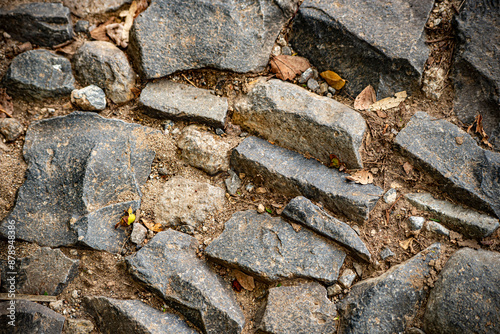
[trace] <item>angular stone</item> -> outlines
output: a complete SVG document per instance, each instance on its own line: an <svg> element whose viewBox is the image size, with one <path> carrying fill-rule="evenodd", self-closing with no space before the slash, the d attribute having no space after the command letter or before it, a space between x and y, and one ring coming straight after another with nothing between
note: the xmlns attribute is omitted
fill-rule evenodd
<svg viewBox="0 0 500 334"><path fill-rule="evenodd" d="M237 174L233 171L229 169L229 177L224 180L226 186L227 192L231 195L236 195L238 190L241 186L242 184L241 180Z"/></svg>
<svg viewBox="0 0 500 334"><path fill-rule="evenodd" d="M500 218L500 181L498 175L500 175L500 154L480 148L472 137L456 126L444 120L434 120L427 114L423 112L417 112L410 121L396 137L396 143L402 149L403 153L412 159L415 165L431 174L441 186L443 191L449 195L452 199L479 210L494 214ZM456 138L462 138L464 143L458 144Z"/></svg>
<svg viewBox="0 0 500 334"><path fill-rule="evenodd" d="M312 278L328 283L335 282L345 258L346 254L332 242L305 228L296 233L292 226L279 217L272 217L266 213L260 214L252 210L237 212L226 222L224 232L208 246L205 251L208 257L212 260L254 275L267 282L293 278Z"/></svg>
<svg viewBox="0 0 500 334"><path fill-rule="evenodd" d="M130 238L131 242L137 245L142 245L147 234L148 229L141 224L137 222L133 224L133 229Z"/></svg>
<svg viewBox="0 0 500 334"><path fill-rule="evenodd" d="M208 267L207 263L199 259L196 254L198 246L196 239L188 235L170 229L159 233L139 251L135 254L126 258L130 271L135 278L143 282L164 298L169 305L180 312L190 321L197 326L205 333L241 333L244 323L244 316L234 297L234 293L224 281Z"/></svg>
<svg viewBox="0 0 500 334"><path fill-rule="evenodd" d="M84 17L90 14L96 14L113 11L120 9L124 5L133 2L130 0L62 0L65 6L71 9L72 12Z"/></svg>
<svg viewBox="0 0 500 334"><path fill-rule="evenodd" d="M383 199L384 197L384 202L390 205L391 205L396 201L397 197L397 193L396 189L392 188L385 193Z"/></svg>
<svg viewBox="0 0 500 334"><path fill-rule="evenodd" d="M209 67L243 73L262 71L267 65L272 48L278 34L295 12L298 6L298 0L283 0L277 1L265 0L254 3L243 0L217 0L208 2L200 0L155 0L148 8L135 19L130 35L129 51L137 64L142 77L149 79L163 77L177 71Z"/></svg>
<svg viewBox="0 0 500 334"><path fill-rule="evenodd" d="M240 125L248 131L257 133L268 140L286 148L291 149L303 154L309 154L318 159L325 164L330 165L330 154L334 154L349 168L362 168L360 152L363 137L366 130L366 123L361 115L352 109L332 99L309 92L297 85L280 80L274 79L266 82L257 83L249 93L235 105L235 110L232 121Z"/></svg>
<svg viewBox="0 0 500 334"><path fill-rule="evenodd" d="M0 133L4 135L7 142L15 141L18 138L24 133L24 129L22 125L17 119L13 118L2 118L4 119L0 119Z"/></svg>
<svg viewBox="0 0 500 334"><path fill-rule="evenodd" d="M83 298L84 306L96 321L102 334L127 333L156 334L167 333L190 334L195 334L198 332L191 328L178 316L174 314L162 312L138 300L121 300L100 296L92 296Z"/></svg>
<svg viewBox="0 0 500 334"><path fill-rule="evenodd" d="M425 222L425 217L411 216L408 221L409 222L409 226L412 231L417 231L421 230Z"/></svg>
<svg viewBox="0 0 500 334"><path fill-rule="evenodd" d="M438 333L443 334L462 333L466 334L483 333L499 333L500 329L500 279L500 254L496 252L464 248L459 250L451 256L440 273L434 288L430 294L424 318L424 329L427 334L433 334Z"/></svg>
<svg viewBox="0 0 500 334"><path fill-rule="evenodd" d="M430 51L424 42L424 28L434 3L432 0L388 1L382 4L368 0L357 1L341 0L337 1L305 0L302 4L294 21L290 41L295 51L310 60L320 71L333 70L348 81L345 87L351 95L355 96L370 84L374 87L379 98L390 96L401 90L418 91L421 76Z"/></svg>
<svg viewBox="0 0 500 334"><path fill-rule="evenodd" d="M351 289L349 295L338 304L341 321L341 333L365 333L370 334L381 333L400 333L404 332L406 324L416 317L419 308L428 293L424 288L424 282L431 269L429 262L438 258L440 254L440 244L434 244L403 263L393 267L379 277L368 279L355 284Z"/></svg>
<svg viewBox="0 0 500 334"><path fill-rule="evenodd" d="M72 23L69 9L58 3L47 3L40 2L23 4L10 11L4 11L0 10L0 28L9 33L14 39L25 42L28 41L34 44L42 46L55 46L70 40L73 36Z"/></svg>
<svg viewBox="0 0 500 334"><path fill-rule="evenodd" d="M468 238L472 238L481 239L494 233L499 226L499 220L492 217L451 203L447 201L434 199L430 193L413 193L404 195L413 205L420 209L432 212L432 216L451 229L462 234Z"/></svg>
<svg viewBox="0 0 500 334"><path fill-rule="evenodd" d="M336 213L358 222L364 222L384 191L374 184L362 185L349 182L346 178L346 174L325 166L313 159L307 159L300 154L271 144L264 140L254 137L248 137L237 147L233 151L231 158L231 166L238 172L242 172L248 175L260 174L268 187L288 196L295 196L302 195L307 198L321 202L328 209Z"/></svg>
<svg viewBox="0 0 500 334"><path fill-rule="evenodd" d="M353 229L347 224L329 215L304 197L300 196L290 201L283 210L282 215L292 220L305 226L322 235L339 243L355 253L355 255L366 261L371 261L371 254L364 243Z"/></svg>
<svg viewBox="0 0 500 334"><path fill-rule="evenodd" d="M20 300L15 300L15 320L9 319L10 311L7 307L11 307L11 301L0 302L0 322L3 326L0 326L0 334L15 334L34 333L57 334L61 334L65 320L65 317L42 305L30 301ZM13 321L13 326L11 326L11 321Z"/></svg>
<svg viewBox="0 0 500 334"><path fill-rule="evenodd" d="M224 127L225 122L228 109L228 103L226 98L218 97L207 90L193 87L185 84L173 82L168 80L161 80L156 82L149 82L141 93L139 101L145 112L150 116L162 119L166 118L178 120L194 121L207 124L216 127Z"/></svg>
<svg viewBox="0 0 500 334"><path fill-rule="evenodd" d="M323 286L316 282L312 282L295 286L282 286L269 289L265 312L257 333L276 334L288 334L305 333L312 334L335 333L336 329L336 320L334 320L337 314L335 305L327 299L326 290Z"/></svg>
<svg viewBox="0 0 500 334"><path fill-rule="evenodd" d="M449 237L450 233L450 232L447 228L440 224L436 222L432 221L428 221L426 225L426 229L431 232L447 237Z"/></svg>
<svg viewBox="0 0 500 334"><path fill-rule="evenodd" d="M125 53L113 44L108 42L99 41L85 42L77 51L73 58L73 64L78 81L86 86L93 84L103 89L108 97L116 104L124 103L135 97L132 90L135 84L135 78L136 76L129 63Z"/></svg>
<svg viewBox="0 0 500 334"><path fill-rule="evenodd" d="M104 92L101 88L94 85L91 85L84 88L77 90L72 91L71 96L71 102L76 105L79 109L92 111L97 110L104 110L106 107L106 97Z"/></svg>
<svg viewBox="0 0 500 334"><path fill-rule="evenodd" d="M2 80L2 85L7 88L8 93L13 96L22 97L29 100L42 100L46 98L52 98L69 95L74 88L74 78L72 73L71 64L66 58L53 54L46 50L39 49L27 51L14 58Z"/></svg>
<svg viewBox="0 0 500 334"><path fill-rule="evenodd" d="M155 154L147 145L148 136L159 132L136 124L130 124L120 120L106 119L94 113L75 112L70 115L48 119L32 123L27 132L24 150L24 157L28 165L26 180L19 191L15 207L0 226L0 234L7 236L9 224L13 222L16 228L16 238L52 247L74 245L78 242L99 249L117 253L127 238L124 230L113 228L128 207L136 210L140 206L141 188L150 173L150 166Z"/></svg>
<svg viewBox="0 0 500 334"><path fill-rule="evenodd" d="M384 261L391 257L394 257L395 255L389 247L385 247L380 253L380 256Z"/></svg>
<svg viewBox="0 0 500 334"><path fill-rule="evenodd" d="M356 277L356 273L352 270L350 269L346 269L342 274L338 281L344 288L350 288L352 284Z"/></svg>

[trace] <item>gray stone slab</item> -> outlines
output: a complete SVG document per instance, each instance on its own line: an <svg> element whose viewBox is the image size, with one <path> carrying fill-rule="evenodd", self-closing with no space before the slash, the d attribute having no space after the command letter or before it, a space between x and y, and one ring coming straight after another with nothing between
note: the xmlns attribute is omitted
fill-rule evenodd
<svg viewBox="0 0 500 334"><path fill-rule="evenodd" d="M335 243L307 229L302 229L297 233L292 226L279 217L272 217L266 213L260 214L252 210L237 212L226 222L224 232L208 246L205 251L208 257L212 260L254 275L267 282L293 278L312 278L328 283L335 282L346 255Z"/></svg>
<svg viewBox="0 0 500 334"><path fill-rule="evenodd" d="M53 311L47 307L30 301L20 300L15 301L10 301L0 302L0 322L3 326L0 326L0 334L23 334L32 333L55 334L61 334L65 321L65 317L60 314ZM12 309L12 303L14 303L14 317L10 317Z"/></svg>
<svg viewBox="0 0 500 334"><path fill-rule="evenodd" d="M367 128L366 123L361 115L352 109L330 98L318 96L297 85L280 80L274 79L257 83L250 92L236 103L232 121L240 125L246 130L258 134L268 140L286 148L305 154L309 154L326 165L330 165L330 154L334 154L350 169L362 168L360 150L364 134Z"/></svg>
<svg viewBox="0 0 500 334"><path fill-rule="evenodd" d="M264 140L254 137L248 137L237 147L233 151L231 159L231 167L239 172L254 176L260 174L266 184L266 186L291 197L301 195L305 197L322 203L328 209L349 219L359 222L364 221L383 193L381 188L372 184L364 185L352 183L346 179L347 174L340 172L336 169L329 168L313 159L307 159L300 154L271 144Z"/></svg>
<svg viewBox="0 0 500 334"><path fill-rule="evenodd" d="M208 267L207 263L199 259L196 253L198 246L196 239L186 234L171 229L159 233L139 251L135 254L126 258L131 274L159 294L172 307L180 312L190 321L197 326L205 333L241 333L245 320L243 314L234 297L234 293L222 279Z"/></svg>

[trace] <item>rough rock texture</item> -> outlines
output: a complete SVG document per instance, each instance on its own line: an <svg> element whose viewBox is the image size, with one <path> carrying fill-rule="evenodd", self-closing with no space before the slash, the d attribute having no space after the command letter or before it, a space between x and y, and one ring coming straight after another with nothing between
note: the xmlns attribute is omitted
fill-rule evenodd
<svg viewBox="0 0 500 334"><path fill-rule="evenodd" d="M130 0L62 0L65 6L71 9L71 11L80 15L83 17L87 16L89 14L95 14L117 10L124 5L133 2Z"/></svg>
<svg viewBox="0 0 500 334"><path fill-rule="evenodd" d="M363 222L382 194L384 190L371 184L363 185L352 183L345 178L346 174L325 166L313 159L308 159L297 153L271 144L264 140L253 137L248 137L237 147L233 151L231 158L231 167L237 171L252 175L260 174L268 187L286 195L293 196L301 195L324 204L327 209L358 222Z"/></svg>
<svg viewBox="0 0 500 334"><path fill-rule="evenodd" d="M337 279L340 268L344 261L346 254L332 242L305 228L296 233L291 225L278 217L272 217L266 213L260 214L252 210L237 212L225 224L225 228L222 234L211 243L205 250L208 257L215 261L259 277L263 280L269 282L290 278L312 278L328 283L333 283Z"/></svg>
<svg viewBox="0 0 500 334"><path fill-rule="evenodd" d="M208 2L203 0L154 0L145 12L140 14L135 21L131 31L129 51L138 65L142 77L149 79L162 77L177 71L208 67L244 73L251 71L262 71L267 65L272 48L278 34L297 9L298 0L262 0L254 3L244 0L217 0Z"/></svg>
<svg viewBox="0 0 500 334"><path fill-rule="evenodd" d="M443 334L462 333L467 334L500 333L500 327L500 279L500 253L464 248L452 255L440 273L434 288L431 292L424 317L424 329L427 334Z"/></svg>
<svg viewBox="0 0 500 334"><path fill-rule="evenodd" d="M6 31L15 39L23 42L28 41L36 45L45 46L55 46L70 40L73 36L72 23L69 9L58 3L47 3L40 2L23 4L10 11L2 11L0 8L0 28Z"/></svg>
<svg viewBox="0 0 500 334"><path fill-rule="evenodd" d="M350 288L352 284L356 278L356 273L351 269L345 269L338 281L344 288Z"/></svg>
<svg viewBox="0 0 500 334"><path fill-rule="evenodd" d="M79 242L94 248L118 253L127 236L121 228L113 228L128 207L135 210L139 207L141 194L140 188L147 179L155 153L147 147L147 136L157 131L139 125L126 123L120 120L106 119L94 113L75 112L70 115L48 119L32 123L27 132L24 150L24 157L28 165L26 180L19 191L15 207L8 217L0 224L0 232L6 237L8 223L13 220L16 225L16 238L53 247L73 245Z"/></svg>
<svg viewBox="0 0 500 334"><path fill-rule="evenodd" d="M33 302L22 300L17 300L15 303L15 314L14 327L8 323L13 319L9 318L10 312L9 307L11 307L10 301L0 302L0 325L0 334L20 334L33 333L56 334L62 333L63 326L66 318L60 314L53 311L47 307Z"/></svg>
<svg viewBox="0 0 500 334"><path fill-rule="evenodd" d="M471 136L456 126L444 120L434 120L427 114L423 112L417 112L406 126L400 131L395 140L405 154L412 159L414 164L432 175L438 183L442 183L442 190L448 194L452 199L479 210L495 214L500 218L500 184L498 175L500 174L500 154L480 148ZM463 143L459 145L456 138L463 138Z"/></svg>
<svg viewBox="0 0 500 334"><path fill-rule="evenodd" d="M139 101L146 113L153 117L163 119L165 118L191 121L195 121L217 127L224 127L225 122L228 109L228 103L226 98L218 97L207 90L193 87L185 84L173 82L168 80L162 80L155 82L149 82L141 93Z"/></svg>
<svg viewBox="0 0 500 334"><path fill-rule="evenodd" d="M4 119L0 119L0 133L5 136L6 141L9 142L14 141L22 135L24 131L24 127L23 126L17 119L13 118L2 118Z"/></svg>
<svg viewBox="0 0 500 334"><path fill-rule="evenodd" d="M8 93L13 96L18 96L30 100L39 100L69 95L74 88L74 79L71 67L71 63L64 57L53 54L46 50L39 49L27 51L14 58L2 80L2 85L7 88Z"/></svg>
<svg viewBox="0 0 500 334"><path fill-rule="evenodd" d="M84 88L77 90L73 90L71 94L71 102L75 105L82 110L87 110L91 111L98 110L104 110L106 107L106 96L104 92L101 88L94 85L91 85Z"/></svg>
<svg viewBox="0 0 500 334"><path fill-rule="evenodd" d="M240 333L244 325L244 318L243 314L234 298L232 290L222 281L218 275L211 271L206 262L199 259L196 254L198 244L196 239L186 234L170 229L159 233L139 251L135 254L126 258L130 270L133 276L147 285L164 298L169 305L180 312L190 321L206 333Z"/></svg>
<svg viewBox="0 0 500 334"><path fill-rule="evenodd" d="M235 105L235 111L232 120L248 131L257 133L268 140L286 148L294 150L304 154L309 154L326 164L330 165L330 154L335 154L349 168L355 169L362 167L360 152L363 137L367 127L363 117L352 109L330 98L318 96L294 84L274 79L256 84L250 92Z"/></svg>
<svg viewBox="0 0 500 334"><path fill-rule="evenodd" d="M461 233L468 238L475 238L480 239L490 235L499 227L499 220L484 214L455 205L447 201L434 199L430 193L413 193L405 196L413 205L422 210L430 211L433 215L433 218L437 219L446 226L453 230Z"/></svg>
<svg viewBox="0 0 500 334"><path fill-rule="evenodd" d="M177 315L162 312L138 300L119 300L111 298L99 296L84 297L84 303L85 307L97 322L101 333L105 334L126 333L149 334L175 333L182 334L195 334L198 332L191 328Z"/></svg>
<svg viewBox="0 0 500 334"><path fill-rule="evenodd" d="M379 98L390 96L401 90L418 90L423 69L429 53L428 47L424 44L424 27L434 3L434 0L411 0L407 1L391 0L381 3L368 0L357 1L341 0L337 1L305 0L302 4L293 24L291 43L299 54L306 57L321 71L332 70L348 81L346 88L354 97L370 84L374 87Z"/></svg>
<svg viewBox="0 0 500 334"><path fill-rule="evenodd" d="M65 333L78 334L91 334L94 329L94 325L91 320L81 319L73 319L69 318L68 320L67 318L63 329Z"/></svg>
<svg viewBox="0 0 500 334"><path fill-rule="evenodd" d="M320 334L335 333L336 329L336 322L334 319L337 314L335 305L327 299L327 292L325 288L318 283L313 282L304 284L296 286L285 286L270 288L269 291L265 312L257 333L276 334Z"/></svg>
<svg viewBox="0 0 500 334"><path fill-rule="evenodd" d="M67 257L58 249L51 249L47 247L43 247L34 252L31 256L19 259L16 262L14 270L8 268L7 263L3 260L2 277L2 291L6 293L9 289L9 282L5 280L13 275L7 275L7 272L17 272L15 283L17 293L22 294L42 295L46 294L55 296L60 294L63 290L78 273L79 260L74 260Z"/></svg>
<svg viewBox="0 0 500 334"><path fill-rule="evenodd" d="M136 76L130 65L126 56L121 50L112 43L100 41L92 41L84 44L78 49L73 58L73 64L78 81L86 86L93 84L105 90L107 96L114 102L118 104L126 102L135 97L131 89L134 87Z"/></svg>
<svg viewBox="0 0 500 334"><path fill-rule="evenodd" d="M366 261L370 261L371 255L366 246L357 233L347 224L329 215L303 196L299 196L290 201L283 210L282 215L313 230L320 234L337 242L355 253L355 255Z"/></svg>
<svg viewBox="0 0 500 334"><path fill-rule="evenodd" d="M368 279L355 284L346 298L342 300L338 306L341 317L341 333L345 334L354 333L364 333L368 334L383 333L403 333L407 325L417 314L419 308L427 293L424 287L424 282L431 269L429 262L438 258L440 253L440 244L434 244L403 263L393 267L379 277Z"/></svg>

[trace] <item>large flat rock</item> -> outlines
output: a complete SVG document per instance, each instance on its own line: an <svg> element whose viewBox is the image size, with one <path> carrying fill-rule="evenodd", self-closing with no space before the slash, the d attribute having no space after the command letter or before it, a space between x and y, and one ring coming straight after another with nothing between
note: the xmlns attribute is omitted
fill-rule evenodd
<svg viewBox="0 0 500 334"><path fill-rule="evenodd" d="M330 210L357 222L363 222L375 205L383 192L381 188L372 184L364 185L352 183L346 179L347 174L340 172L336 169L329 168L313 159L307 159L300 154L271 144L264 140L254 137L248 137L237 147L233 151L231 159L231 165L236 171L252 175L260 174L267 186L281 193L291 196L301 195L307 198L321 202Z"/></svg>
<svg viewBox="0 0 500 334"><path fill-rule="evenodd" d="M356 111L330 98L320 96L310 92L297 85L280 80L274 79L256 84L249 93L236 104L232 120L250 132L256 133L270 141L303 154L308 154L328 165L330 161L330 154L334 154L349 168L355 169L362 167L360 152L363 137L367 127L363 117Z"/></svg>
<svg viewBox="0 0 500 334"><path fill-rule="evenodd" d="M33 333L56 334L61 334L65 320L64 316L51 310L50 308L30 301L20 300L15 301L8 301L0 302L0 325L0 334L18 334ZM14 316L11 318L11 311L13 310Z"/></svg>

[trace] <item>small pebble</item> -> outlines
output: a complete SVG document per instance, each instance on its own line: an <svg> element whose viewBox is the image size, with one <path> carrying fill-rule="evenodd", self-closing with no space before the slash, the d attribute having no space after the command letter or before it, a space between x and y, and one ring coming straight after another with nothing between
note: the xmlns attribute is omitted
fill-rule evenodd
<svg viewBox="0 0 500 334"><path fill-rule="evenodd" d="M336 93L336 89L330 86L329 85L328 90L332 95L335 95Z"/></svg>
<svg viewBox="0 0 500 334"><path fill-rule="evenodd" d="M217 135L221 135L224 134L224 130L220 128L216 128L215 132Z"/></svg>
<svg viewBox="0 0 500 334"><path fill-rule="evenodd" d="M380 253L381 258L385 261L386 260L391 257L394 257L395 255L391 250L390 248L386 247Z"/></svg>
<svg viewBox="0 0 500 334"><path fill-rule="evenodd" d="M356 272L359 277L362 277L363 272L363 268L361 264L354 262L353 265Z"/></svg>
<svg viewBox="0 0 500 334"><path fill-rule="evenodd" d="M335 284L327 288L327 296L330 297L340 294L342 292L342 288L339 284Z"/></svg>
<svg viewBox="0 0 500 334"><path fill-rule="evenodd" d="M73 290L71 294L72 298L76 299L79 298L79 294L77 290Z"/></svg>
<svg viewBox="0 0 500 334"><path fill-rule="evenodd" d="M293 52L292 48L288 46L284 46L282 49L282 54L285 55L291 56L293 53Z"/></svg>
<svg viewBox="0 0 500 334"><path fill-rule="evenodd" d="M329 98L332 98L333 96L330 92L325 95Z"/></svg>
<svg viewBox="0 0 500 334"><path fill-rule="evenodd" d="M425 222L425 218L424 217L414 216L410 216L409 219L409 226L412 231L416 231L421 230Z"/></svg>
<svg viewBox="0 0 500 334"><path fill-rule="evenodd" d="M328 87L329 87L327 83L326 82L322 82L319 89L318 94L323 95L328 91Z"/></svg>
<svg viewBox="0 0 500 334"><path fill-rule="evenodd" d="M88 34L89 32L90 24L88 21L84 20L79 20L74 26L74 31L77 33L83 33Z"/></svg>
<svg viewBox="0 0 500 334"><path fill-rule="evenodd" d="M55 109L53 108L47 108L47 112L50 114L54 114L55 113Z"/></svg>
<svg viewBox="0 0 500 334"><path fill-rule="evenodd" d="M436 222L432 221L428 221L426 225L426 229L429 231L448 237L450 232L447 228L440 224Z"/></svg>
<svg viewBox="0 0 500 334"><path fill-rule="evenodd" d="M79 255L78 254L77 250L73 249L71 249L70 252L71 255L75 256Z"/></svg>
<svg viewBox="0 0 500 334"><path fill-rule="evenodd" d="M148 239L152 239L154 236L154 232L152 230L148 230L147 237Z"/></svg>
<svg viewBox="0 0 500 334"><path fill-rule="evenodd" d="M255 189L255 186L251 183L247 184L245 187L246 191L251 192Z"/></svg>
<svg viewBox="0 0 500 334"><path fill-rule="evenodd" d="M259 204L257 209L258 213L263 213L265 212L265 208L263 204Z"/></svg>
<svg viewBox="0 0 500 334"><path fill-rule="evenodd" d="M50 302L49 305L50 308L55 311L60 311L62 309L63 305L63 300L58 300L56 301Z"/></svg>
<svg viewBox="0 0 500 334"><path fill-rule="evenodd" d="M282 51L281 52L281 47L279 45L275 45L272 50L271 53L273 56L277 56L281 55Z"/></svg>
<svg viewBox="0 0 500 334"><path fill-rule="evenodd" d="M312 78L314 73L312 68L308 68L307 70L302 73L298 80L298 81L300 84L304 84L304 83L308 82L308 80Z"/></svg>
<svg viewBox="0 0 500 334"><path fill-rule="evenodd" d="M317 80L312 78L310 78L307 82L307 86L310 90L315 92L315 91L319 90L320 86Z"/></svg>
<svg viewBox="0 0 500 334"><path fill-rule="evenodd" d="M158 169L158 173L163 176L167 176L172 174L167 168L163 167L162 167Z"/></svg>
<svg viewBox="0 0 500 334"><path fill-rule="evenodd" d="M393 205L397 198L397 193L396 189L392 188L391 188L384 194L383 198L386 204Z"/></svg>
<svg viewBox="0 0 500 334"><path fill-rule="evenodd" d="M352 284L356 277L356 273L352 270L350 269L346 269L338 280L341 285L345 288L350 288Z"/></svg>
<svg viewBox="0 0 500 334"><path fill-rule="evenodd" d="M248 132L242 132L240 135L240 137L247 137L249 135Z"/></svg>
<svg viewBox="0 0 500 334"><path fill-rule="evenodd" d="M233 196L237 194L237 191L241 185L241 181L237 174L234 171L230 170L228 171L230 176L224 180L228 193Z"/></svg>
<svg viewBox="0 0 500 334"><path fill-rule="evenodd" d="M15 141L18 138L24 133L24 128L20 122L17 119L13 118L2 118L4 119L0 119L0 133L4 135L7 142Z"/></svg>
<svg viewBox="0 0 500 334"><path fill-rule="evenodd" d="M131 242L137 245L142 245L147 234L147 228L141 224L139 223L134 223L133 226L132 232L130 236L130 238Z"/></svg>

